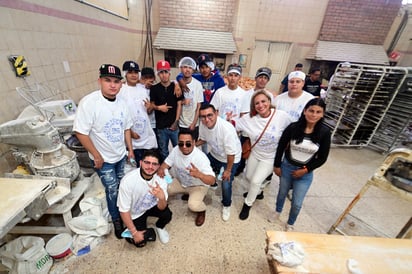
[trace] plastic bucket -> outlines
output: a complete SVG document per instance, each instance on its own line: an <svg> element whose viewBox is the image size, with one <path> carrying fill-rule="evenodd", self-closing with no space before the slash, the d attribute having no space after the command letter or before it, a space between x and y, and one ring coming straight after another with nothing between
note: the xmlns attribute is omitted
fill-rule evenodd
<svg viewBox="0 0 412 274"><path fill-rule="evenodd" d="M72 243L73 243L73 239L71 235L67 233L61 233L51 238L47 243L45 248L49 255L55 259L60 259L65 257L71 253Z"/></svg>

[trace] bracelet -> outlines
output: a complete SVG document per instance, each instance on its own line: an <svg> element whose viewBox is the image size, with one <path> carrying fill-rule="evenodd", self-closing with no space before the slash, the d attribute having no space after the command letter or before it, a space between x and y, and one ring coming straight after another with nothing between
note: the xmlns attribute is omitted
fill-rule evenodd
<svg viewBox="0 0 412 274"><path fill-rule="evenodd" d="M134 236L138 231L136 230L130 235Z"/></svg>

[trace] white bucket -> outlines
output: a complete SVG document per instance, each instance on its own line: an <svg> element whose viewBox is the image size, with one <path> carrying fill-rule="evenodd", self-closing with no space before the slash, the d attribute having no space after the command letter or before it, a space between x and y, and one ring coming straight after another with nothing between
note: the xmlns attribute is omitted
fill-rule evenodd
<svg viewBox="0 0 412 274"><path fill-rule="evenodd" d="M71 235L67 233L61 233L51 238L47 243L45 248L49 255L55 259L60 259L65 257L71 253L72 243L73 243L73 239Z"/></svg>

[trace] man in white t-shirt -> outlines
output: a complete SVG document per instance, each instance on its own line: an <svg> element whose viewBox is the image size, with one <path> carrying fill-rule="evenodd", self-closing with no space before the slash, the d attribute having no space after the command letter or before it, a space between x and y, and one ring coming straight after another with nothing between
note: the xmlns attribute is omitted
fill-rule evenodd
<svg viewBox="0 0 412 274"><path fill-rule="evenodd" d="M227 72L227 76L228 84L221 88L216 91L215 94L210 103L219 111L219 116L228 121L234 121L240 117L243 102L243 98L246 94L245 90L241 88L238 84L241 77L242 69L240 65L236 64L232 64L228 66Z"/></svg>
<svg viewBox="0 0 412 274"><path fill-rule="evenodd" d="M199 118L198 120L200 106L203 101L203 88L201 82L191 76L196 68L196 62L192 58L188 57L183 57L179 63L179 67L183 76L183 80L185 83L187 88L184 94L184 99L182 103L182 109L179 121L179 129L187 129L194 132L194 137L196 141L198 139L199 131Z"/></svg>
<svg viewBox="0 0 412 274"><path fill-rule="evenodd" d="M152 128L148 114L151 109L149 94L149 92L144 85L139 83L139 72L140 72L138 64L133 61L126 61L123 65L123 71L126 81L123 85L118 96L126 101L132 118L133 124L131 131L132 142L136 163L138 168L144 149L157 149L157 143L156 136Z"/></svg>
<svg viewBox="0 0 412 274"><path fill-rule="evenodd" d="M315 97L302 89L305 83L306 74L301 71L294 71L289 74L288 79L288 91L281 94L275 97L274 102L275 107L288 113L292 121L293 122L297 121L301 115L305 105L310 100Z"/></svg>
<svg viewBox="0 0 412 274"><path fill-rule="evenodd" d="M113 65L109 64L105 64L100 67L100 76L98 80L101 89L87 95L81 100L77 109L73 126L76 136L87 151L94 167L102 182L105 188L108 210L110 214L114 225L116 237L120 239L123 227L120 217L119 211L116 205L117 199L119 182L124 175L124 168L126 157L130 161L134 156L131 138L131 134L132 120L128 110L127 104L122 99L117 97L122 85L121 80L122 78L120 69ZM126 150L127 145L128 153Z"/></svg>
<svg viewBox="0 0 412 274"><path fill-rule="evenodd" d="M197 146L207 143L210 152L207 155L211 163L213 170L220 170L222 167L224 170L221 176L222 184L222 202L223 206L222 213L222 218L224 221L228 221L230 217L230 212L232 193L232 183L234 179L234 175L238 166L241 156L241 145L235 128L232 124L218 116L218 112L212 104L205 104L201 106L199 115L201 122L199 129L199 139L196 143Z"/></svg>
<svg viewBox="0 0 412 274"><path fill-rule="evenodd" d="M174 147L171 152L162 164L158 172L158 174L163 178L165 174L165 170L170 168L175 177L173 181L169 186L168 190L168 194L171 195L183 193L182 200L188 200L188 206L190 210L197 213L197 216L195 222L196 226L202 226L205 220L206 205L203 201L208 191L210 185L215 184L215 174L210 164L208 157L199 149L195 145L195 140L192 132L186 129L179 132L178 137L178 146Z"/></svg>
<svg viewBox="0 0 412 274"><path fill-rule="evenodd" d="M126 174L122 180L119 189L119 193L117 203L123 221L130 233L131 238L125 237L126 240L137 247L144 247L147 241L154 241L156 238L153 228L147 228L147 217L157 217L156 228L157 233L161 242L165 245L169 240L169 235L165 228L172 218L172 213L169 208L167 202L168 195L167 192L167 184L164 179L160 178L156 173L160 165L160 153L156 150L144 150L140 164L140 168L134 170Z"/></svg>

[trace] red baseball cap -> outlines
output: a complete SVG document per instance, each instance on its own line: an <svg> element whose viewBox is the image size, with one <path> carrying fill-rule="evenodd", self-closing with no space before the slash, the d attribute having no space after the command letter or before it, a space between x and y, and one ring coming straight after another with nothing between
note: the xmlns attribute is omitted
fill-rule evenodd
<svg viewBox="0 0 412 274"><path fill-rule="evenodd" d="M158 61L156 66L157 72L158 73L162 71L170 71L171 67L168 61L163 60L159 60L161 61Z"/></svg>

